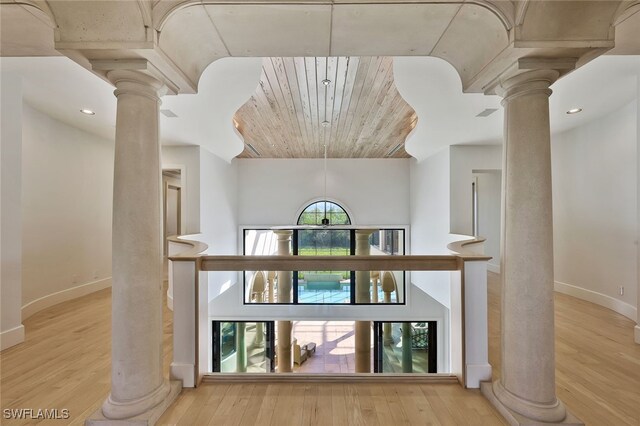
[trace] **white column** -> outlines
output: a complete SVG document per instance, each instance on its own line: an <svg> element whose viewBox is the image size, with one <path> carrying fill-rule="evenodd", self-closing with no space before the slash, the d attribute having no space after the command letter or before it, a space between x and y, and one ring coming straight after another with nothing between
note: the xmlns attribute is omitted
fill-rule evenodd
<svg viewBox="0 0 640 426"><path fill-rule="evenodd" d="M355 373L367 373L371 372L371 321L355 321ZM356 271L356 303L371 303L371 298L370 291L371 287L370 282L370 271ZM369 237L373 232L373 230L356 230L356 255L370 255Z"/></svg>
<svg viewBox="0 0 640 426"><path fill-rule="evenodd" d="M292 372L293 361L292 356L292 349L291 345L292 341L292 325L291 321L277 321L277 332L278 348L277 352L278 362L277 371L281 373L284 372ZM291 303L292 271L278 271L277 276L278 287L277 298L278 303ZM278 255L285 256L291 255L291 241L292 231L288 230L279 230L273 232L277 235L278 247Z"/></svg>
<svg viewBox="0 0 640 426"><path fill-rule="evenodd" d="M553 269L552 197L549 113L550 86L558 77L558 72L551 70L537 70L524 73L501 82L498 92L504 98L502 103L505 109L503 164L503 190L501 243L502 313L502 367L501 378L493 384L492 391L502 405L527 419L548 422L562 422L566 416L564 405L556 398L555 384Z"/></svg>
<svg viewBox="0 0 640 426"><path fill-rule="evenodd" d="M157 405L169 395L169 382L163 379L162 364L162 245L161 170L159 136L159 113L160 97L163 93L163 84L150 76L135 71L117 70L106 74L116 87L117 106L114 179L112 321L112 391L101 410L108 419L123 419L139 415Z"/></svg>

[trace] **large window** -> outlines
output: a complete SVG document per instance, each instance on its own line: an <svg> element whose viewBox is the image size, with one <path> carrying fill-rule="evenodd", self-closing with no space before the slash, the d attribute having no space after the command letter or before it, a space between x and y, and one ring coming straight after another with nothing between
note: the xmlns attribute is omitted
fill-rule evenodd
<svg viewBox="0 0 640 426"><path fill-rule="evenodd" d="M298 271L297 292L296 292L298 303L317 304L333 303L338 304L351 302L352 272L343 270L338 271L333 270L329 271ZM354 254L354 248L352 244L354 230L344 229L333 229L328 228L302 229L294 230L294 255L305 256L346 256Z"/></svg>
<svg viewBox="0 0 640 426"><path fill-rule="evenodd" d="M306 207L300 215L297 222L298 225L323 225L323 219L328 219L330 225L351 225L351 220L344 208L337 204L326 200L322 200L313 203Z"/></svg>
<svg viewBox="0 0 640 426"><path fill-rule="evenodd" d="M286 282L277 282L283 278L278 273L271 271L245 271L244 276L244 303L338 304L376 303L404 303L405 275L404 271L370 271L370 299L356 300L356 272L346 270L314 270L312 271L291 271L291 275L286 275ZM296 226L292 227L290 253L295 256L344 256L355 255L356 229L351 226L351 219L345 209L336 203L326 200L320 200L307 205L299 215ZM381 229L372 230L369 240L369 250L372 255L401 255L405 253L404 229ZM244 255L276 255L278 250L277 235L270 229L244 229Z"/></svg>

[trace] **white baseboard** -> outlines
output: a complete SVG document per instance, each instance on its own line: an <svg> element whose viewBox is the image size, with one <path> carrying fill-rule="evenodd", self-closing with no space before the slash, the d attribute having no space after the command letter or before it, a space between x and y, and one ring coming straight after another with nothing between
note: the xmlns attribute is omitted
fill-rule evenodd
<svg viewBox="0 0 640 426"><path fill-rule="evenodd" d="M182 380L182 387L189 388L195 387L195 376L194 374L195 368L193 364L181 363L172 362L170 366L170 374L171 380Z"/></svg>
<svg viewBox="0 0 640 426"><path fill-rule="evenodd" d="M572 285L556 281L555 284L555 291L597 304L612 310L636 322L637 318L637 309L631 305L607 295L597 292Z"/></svg>
<svg viewBox="0 0 640 426"><path fill-rule="evenodd" d="M21 324L20 326L4 331L0 333L0 351L4 350L8 348L16 345L23 342L25 339L25 335L24 326Z"/></svg>
<svg viewBox="0 0 640 426"><path fill-rule="evenodd" d="M634 328L634 339L635 343L640 344L640 325L636 325Z"/></svg>
<svg viewBox="0 0 640 426"><path fill-rule="evenodd" d="M88 283L64 290L45 296L30 302L22 307L22 319L23 321L32 315L51 306L89 294L111 286L112 282L111 277Z"/></svg>
<svg viewBox="0 0 640 426"><path fill-rule="evenodd" d="M480 388L480 382L489 380L490 381L492 377L492 365L488 364L466 364L466 388Z"/></svg>
<svg viewBox="0 0 640 426"><path fill-rule="evenodd" d="M487 263L487 270L494 273L499 274L500 274L500 265L493 264L491 263Z"/></svg>
<svg viewBox="0 0 640 426"><path fill-rule="evenodd" d="M167 294L167 305L169 310L173 311L173 298L171 294L171 296Z"/></svg>

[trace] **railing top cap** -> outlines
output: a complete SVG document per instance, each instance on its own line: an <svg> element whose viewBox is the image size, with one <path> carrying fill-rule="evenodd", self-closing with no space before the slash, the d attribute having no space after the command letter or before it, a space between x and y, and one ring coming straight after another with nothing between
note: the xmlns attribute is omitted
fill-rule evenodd
<svg viewBox="0 0 640 426"><path fill-rule="evenodd" d="M464 262L469 261L487 261L490 257L478 255L461 256L457 255L369 256L215 256L202 255L191 257L171 257L172 261L195 261L199 269L205 271L235 271L278 270L290 271L299 270L352 270L361 271L384 270L411 271L450 271L462 269Z"/></svg>

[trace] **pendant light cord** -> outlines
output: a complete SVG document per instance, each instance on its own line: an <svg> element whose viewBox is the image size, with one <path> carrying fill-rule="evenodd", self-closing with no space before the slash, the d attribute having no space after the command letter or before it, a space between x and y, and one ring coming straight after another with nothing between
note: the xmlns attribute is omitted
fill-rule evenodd
<svg viewBox="0 0 640 426"><path fill-rule="evenodd" d="M327 215L327 147L325 143L324 148L324 200L324 219L323 223L326 223Z"/></svg>

